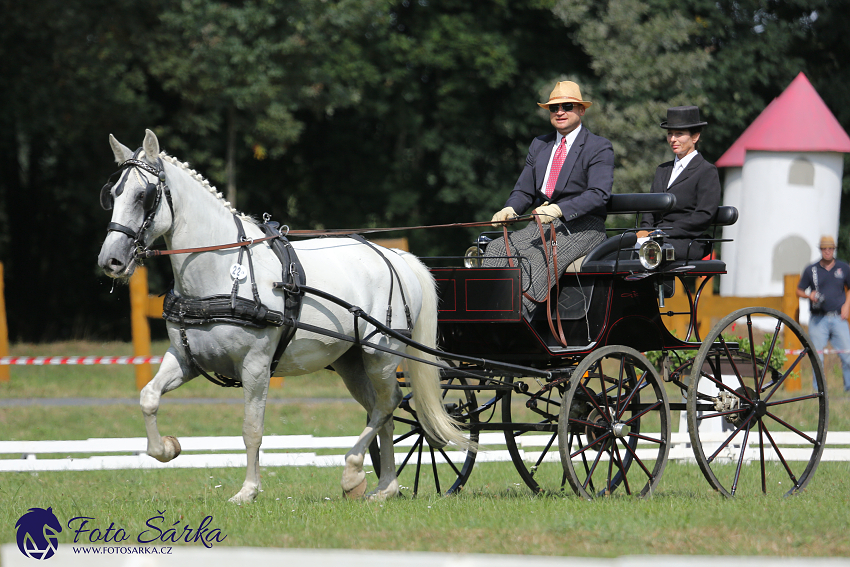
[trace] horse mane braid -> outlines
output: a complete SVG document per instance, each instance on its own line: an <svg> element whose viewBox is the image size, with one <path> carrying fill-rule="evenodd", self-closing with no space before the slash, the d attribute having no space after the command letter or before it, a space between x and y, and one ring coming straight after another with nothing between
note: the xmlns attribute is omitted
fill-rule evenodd
<svg viewBox="0 0 850 567"><path fill-rule="evenodd" d="M188 162L181 162L177 159L168 155L164 152L160 152L159 157L164 160L180 168L189 174L221 202L221 204L233 214L237 215L243 220L247 220L253 222L253 219L247 215L238 212L236 208L231 205L225 198L223 194L217 190L215 186L212 186L208 180L195 170L190 168Z"/></svg>

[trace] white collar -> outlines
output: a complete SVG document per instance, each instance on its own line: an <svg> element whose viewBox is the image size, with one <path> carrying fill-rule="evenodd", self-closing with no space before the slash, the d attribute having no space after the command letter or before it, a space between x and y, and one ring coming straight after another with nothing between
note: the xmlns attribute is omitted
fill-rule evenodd
<svg viewBox="0 0 850 567"><path fill-rule="evenodd" d="M565 137L566 139L566 146L569 147L573 144L582 128L582 124L579 123L578 127L564 137L560 132L557 132L555 143L556 148L561 143L561 139Z"/></svg>
<svg viewBox="0 0 850 567"><path fill-rule="evenodd" d="M690 162L699 152L696 150L694 150L681 159L677 155L675 159L673 166L675 171L676 166L680 163L682 164L682 169L686 168Z"/></svg>

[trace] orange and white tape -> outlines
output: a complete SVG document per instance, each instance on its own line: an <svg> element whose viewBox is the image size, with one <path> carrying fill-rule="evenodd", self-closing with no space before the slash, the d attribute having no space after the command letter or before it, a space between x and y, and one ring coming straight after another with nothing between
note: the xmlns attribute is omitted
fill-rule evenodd
<svg viewBox="0 0 850 567"><path fill-rule="evenodd" d="M20 356L16 357L10 356L6 357L0 357L0 365L105 365L114 364L125 365L154 364L161 364L163 356L50 356L30 357Z"/></svg>

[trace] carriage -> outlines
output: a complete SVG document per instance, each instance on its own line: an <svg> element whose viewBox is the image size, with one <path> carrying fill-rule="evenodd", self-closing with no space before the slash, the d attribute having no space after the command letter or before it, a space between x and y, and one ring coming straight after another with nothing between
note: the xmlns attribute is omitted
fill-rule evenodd
<svg viewBox="0 0 850 567"><path fill-rule="evenodd" d="M113 215L97 262L108 276L126 279L143 259L168 254L176 281L165 300L164 313L171 344L156 375L139 394L151 456L165 463L181 454L178 439L160 434L156 419L161 396L202 374L217 384L243 387L245 402L243 433L247 456L246 480L230 501L241 503L254 499L260 491L260 449L269 376L275 371L296 376L331 366L368 413L367 426L345 458L341 484L345 495L361 497L366 491L365 457L368 450L380 480L371 498L388 498L401 492L399 479L419 493L427 476L437 492L453 493L466 485L477 460L506 452L524 482L536 493L571 490L582 497L652 494L660 481L671 451L688 450L713 488L727 496L745 490L792 494L805 488L819 463L826 437L828 410L823 368L810 340L795 321L779 311L751 306L725 316L702 338L697 323L700 294L726 267L719 259L680 261L658 233L636 248L636 230L618 230L560 276L543 307L524 313L522 305L524 258L516 258L512 268L482 267L479 256L489 237L484 234L464 257L426 259L374 246L362 238L318 238L290 243L283 228L266 218L263 223L238 213L198 172L161 151L155 133L147 131L142 147L134 152L109 136L118 169L100 191L101 205ZM612 215L663 212L675 206L672 195L613 195L608 206ZM687 295L688 309L678 313L664 306L678 287ZM714 229L736 222L736 209L721 206L714 220ZM668 321L679 316L689 320L683 339L668 330ZM408 369L396 376L399 359L408 358ZM149 248L162 235L167 251ZM813 388L799 392L789 386L793 381ZM679 412L678 432L674 425L672 412ZM408 448L397 457L395 446Z"/></svg>
<svg viewBox="0 0 850 567"><path fill-rule="evenodd" d="M798 324L781 311L755 307L740 309L721 319L704 338L699 337L698 310L701 292L725 271L725 263L712 257L688 261L676 259L660 235L636 248L636 229L620 229L569 267L551 291L551 303L526 314L521 304L523 258L516 258L516 267L482 268L479 256L490 237L484 233L463 257L433 259L431 268L440 292L439 325L442 350L459 362L442 371L442 386L447 409L468 427L472 440L497 452L506 450L524 483L535 493L569 490L585 498L614 494L641 496L653 493L661 478L672 446L697 463L713 489L731 497L740 489L792 494L806 487L819 463L826 436L828 408L823 369L810 340ZM420 489L420 477L426 470L437 491L451 493L466 485L478 454L449 452L438 444L433 447L417 423L409 394L402 403L396 440L409 446L398 472L409 466L414 492ZM608 212L621 215L664 212L676 206L671 194L614 194ZM721 205L712 223L712 246L720 228L737 222L737 209ZM664 308L677 286L687 295L688 310L676 312ZM686 335L680 339L667 329L673 317L686 318Z"/></svg>

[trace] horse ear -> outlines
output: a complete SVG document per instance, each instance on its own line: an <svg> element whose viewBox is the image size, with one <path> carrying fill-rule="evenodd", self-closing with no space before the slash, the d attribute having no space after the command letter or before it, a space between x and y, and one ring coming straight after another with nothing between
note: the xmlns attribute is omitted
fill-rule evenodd
<svg viewBox="0 0 850 567"><path fill-rule="evenodd" d="M143 147L147 161L154 164L160 153L160 150L158 140L155 134L150 130L146 128L146 135L143 143Z"/></svg>
<svg viewBox="0 0 850 567"><path fill-rule="evenodd" d="M109 136L109 142L113 152L116 162L116 163L120 164L132 157L133 153L131 150L119 142L117 140L111 133Z"/></svg>

